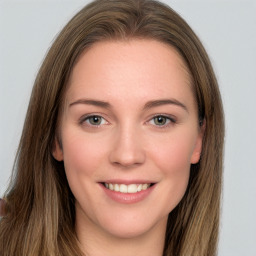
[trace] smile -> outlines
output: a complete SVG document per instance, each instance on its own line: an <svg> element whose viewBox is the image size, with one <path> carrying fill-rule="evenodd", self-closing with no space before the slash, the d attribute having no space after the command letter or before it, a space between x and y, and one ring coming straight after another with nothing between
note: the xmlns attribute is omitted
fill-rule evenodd
<svg viewBox="0 0 256 256"><path fill-rule="evenodd" d="M143 190L147 190L152 184L148 183L142 184L130 184L128 185L124 184L120 184L104 183L104 185L107 189L118 192L125 193L135 193L139 192Z"/></svg>
<svg viewBox="0 0 256 256"><path fill-rule="evenodd" d="M133 182L129 181L120 181L122 180L117 181L111 180L113 181L104 182L100 182L99 184L102 189L107 196L118 203L127 204L137 203L144 200L145 199L150 195L156 186L157 183L151 183L148 181L144 181L134 180Z"/></svg>

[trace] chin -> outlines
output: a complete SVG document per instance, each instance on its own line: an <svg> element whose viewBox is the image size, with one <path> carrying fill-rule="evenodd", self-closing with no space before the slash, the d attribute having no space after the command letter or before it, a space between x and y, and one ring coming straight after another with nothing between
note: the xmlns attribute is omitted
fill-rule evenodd
<svg viewBox="0 0 256 256"><path fill-rule="evenodd" d="M138 237L143 235L146 234L149 228L145 227L138 226L134 227L131 225L125 225L127 226L121 225L116 225L113 229L113 227L107 229L106 231L111 235L114 237L124 239L130 239Z"/></svg>
<svg viewBox="0 0 256 256"><path fill-rule="evenodd" d="M146 235L155 229L159 227L166 227L168 216L157 219L147 219L144 214L144 216L138 217L140 216L130 216L130 218L126 215L123 219L120 215L120 217L113 217L112 215L112 219L106 219L105 218L104 223L100 224L103 229L109 234L114 237L124 239L130 239Z"/></svg>

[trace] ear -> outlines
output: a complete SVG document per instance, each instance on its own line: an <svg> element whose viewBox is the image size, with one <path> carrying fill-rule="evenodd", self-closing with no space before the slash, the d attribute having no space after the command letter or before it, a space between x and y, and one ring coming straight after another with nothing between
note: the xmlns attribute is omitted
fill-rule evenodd
<svg viewBox="0 0 256 256"><path fill-rule="evenodd" d="M55 139L53 145L52 154L54 158L58 161L63 161L63 151L60 145L60 143L56 136L55 135Z"/></svg>
<svg viewBox="0 0 256 256"><path fill-rule="evenodd" d="M191 164L195 164L199 162L201 156L203 140L204 135L206 126L206 120L204 119L203 123L200 127L200 129L196 142L191 158Z"/></svg>

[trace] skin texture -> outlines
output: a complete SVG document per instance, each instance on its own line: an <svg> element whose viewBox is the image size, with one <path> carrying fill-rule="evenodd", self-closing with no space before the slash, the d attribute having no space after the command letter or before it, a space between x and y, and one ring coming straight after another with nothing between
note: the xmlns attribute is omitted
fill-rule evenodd
<svg viewBox="0 0 256 256"><path fill-rule="evenodd" d="M168 215L178 204L186 191L189 177L190 165L199 162L202 144L203 129L199 127L198 116L189 73L183 60L173 48L157 41L151 40L134 40L127 41L113 41L96 43L88 50L81 55L73 70L69 80L69 88L66 95L64 110L61 117L60 126L61 148L56 139L56 144L53 154L56 159L64 162L67 178L71 189L76 199L76 229L82 249L89 255L162 255L166 226ZM128 204L118 202L107 196L100 182L116 180L128 183L135 181L141 181L155 184L151 192L141 201ZM165 116L166 123L158 123L155 116ZM98 126L88 116L98 116ZM106 104L92 104L91 100L104 102ZM156 101L162 101L157 104L151 104Z"/></svg>

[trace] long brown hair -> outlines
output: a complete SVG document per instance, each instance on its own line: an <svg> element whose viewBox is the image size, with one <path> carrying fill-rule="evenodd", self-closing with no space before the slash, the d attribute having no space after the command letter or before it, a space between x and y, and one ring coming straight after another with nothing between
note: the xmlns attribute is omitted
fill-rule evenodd
<svg viewBox="0 0 256 256"><path fill-rule="evenodd" d="M224 122L222 104L217 82L207 54L198 38L184 20L174 11L169 7L156 1L148 0L96 0L82 9L79 13L75 15L59 34L49 51L38 73L33 89L14 168L14 176L10 188L6 194L6 215L0 220L0 256L52 256L61 255L65 256L82 255L74 229L75 217L74 197L69 188L65 174L63 163L56 161L52 156L53 144L57 129L57 122L67 87L67 80L76 61L82 52L96 42L106 40L127 40L133 38L145 38L157 40L170 45L178 51L185 61L191 73L194 92L197 103L199 121L205 120L206 124L202 154L199 163L191 166L190 180L184 197L175 209L170 213L167 226L165 247L163 255L174 256L211 256L216 255L219 225L220 201L222 182L222 171L224 128Z"/></svg>

